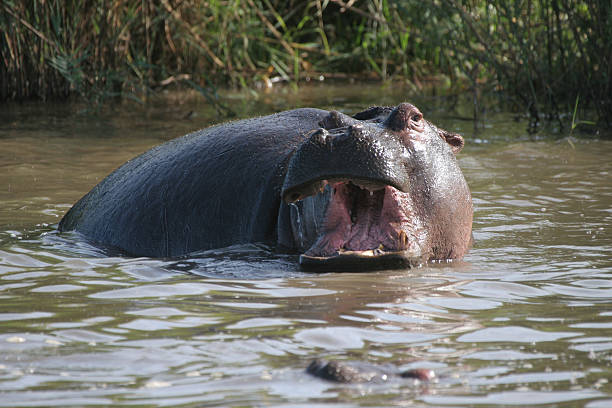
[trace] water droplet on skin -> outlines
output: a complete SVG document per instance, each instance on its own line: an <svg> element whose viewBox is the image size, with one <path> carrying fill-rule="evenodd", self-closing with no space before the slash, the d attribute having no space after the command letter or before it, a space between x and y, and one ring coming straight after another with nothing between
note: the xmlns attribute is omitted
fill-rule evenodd
<svg viewBox="0 0 612 408"><path fill-rule="evenodd" d="M304 238L302 229L302 225L301 208L295 202L290 204L290 205L295 211L296 216L297 232L298 239L300 247L304 248Z"/></svg>

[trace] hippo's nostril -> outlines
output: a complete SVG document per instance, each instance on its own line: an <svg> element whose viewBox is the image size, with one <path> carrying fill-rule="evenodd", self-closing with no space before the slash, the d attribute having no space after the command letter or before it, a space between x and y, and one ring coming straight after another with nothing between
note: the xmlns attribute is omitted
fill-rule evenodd
<svg viewBox="0 0 612 408"><path fill-rule="evenodd" d="M349 133L354 134L359 134L363 133L364 129L364 127L363 126L359 124L355 124L348 127Z"/></svg>
<svg viewBox="0 0 612 408"><path fill-rule="evenodd" d="M327 141L329 134L327 130L322 128L318 128L307 133L306 136L310 141L315 143L316 144L321 145L325 145Z"/></svg>

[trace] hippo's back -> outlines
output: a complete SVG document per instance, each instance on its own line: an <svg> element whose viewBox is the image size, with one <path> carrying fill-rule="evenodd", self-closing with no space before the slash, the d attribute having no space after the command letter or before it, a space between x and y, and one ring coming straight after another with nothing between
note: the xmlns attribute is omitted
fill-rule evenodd
<svg viewBox="0 0 612 408"><path fill-rule="evenodd" d="M274 240L281 188L288 158L309 130L319 127L319 123L328 112L317 109L298 109L267 116L237 121L204 129L160 145L127 162L103 180L70 209L59 224L60 231L76 230L95 242L118 248L130 254L156 257L177 256L195 251L241 243Z"/></svg>

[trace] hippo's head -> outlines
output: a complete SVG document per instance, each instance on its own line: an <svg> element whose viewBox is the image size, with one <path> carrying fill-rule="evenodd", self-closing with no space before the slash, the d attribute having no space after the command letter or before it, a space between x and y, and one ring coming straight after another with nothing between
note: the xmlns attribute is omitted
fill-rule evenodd
<svg viewBox="0 0 612 408"><path fill-rule="evenodd" d="M294 247L301 251L300 264L307 269L366 269L415 265L434 260L449 260L461 258L467 251L471 241L472 203L469 189L455 158L464 143L461 136L438 128L426 120L416 107L407 102L393 108L371 108L352 117L334 111L320 123L321 128L312 131L290 159L282 191L282 199L289 204L290 226L279 234L281 244Z"/></svg>

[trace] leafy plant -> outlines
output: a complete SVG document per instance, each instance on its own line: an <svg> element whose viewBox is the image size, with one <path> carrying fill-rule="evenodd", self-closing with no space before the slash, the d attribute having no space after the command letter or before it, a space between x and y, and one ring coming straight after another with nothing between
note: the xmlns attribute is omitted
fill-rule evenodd
<svg viewBox="0 0 612 408"><path fill-rule="evenodd" d="M432 87L451 93L472 92L475 118L482 110L480 94L494 92L516 109L527 113L534 127L544 119L556 119L563 125L576 94L582 95L582 112L591 112L599 126L609 125L612 115L612 3L606 0L264 0L44 0L4 0L0 7L0 100L66 98L76 95L95 104L119 97L143 101L162 88L185 86L196 89L213 104L218 104L216 86L236 86L250 88L282 81L297 85L303 81L318 76L401 82L416 91Z"/></svg>

